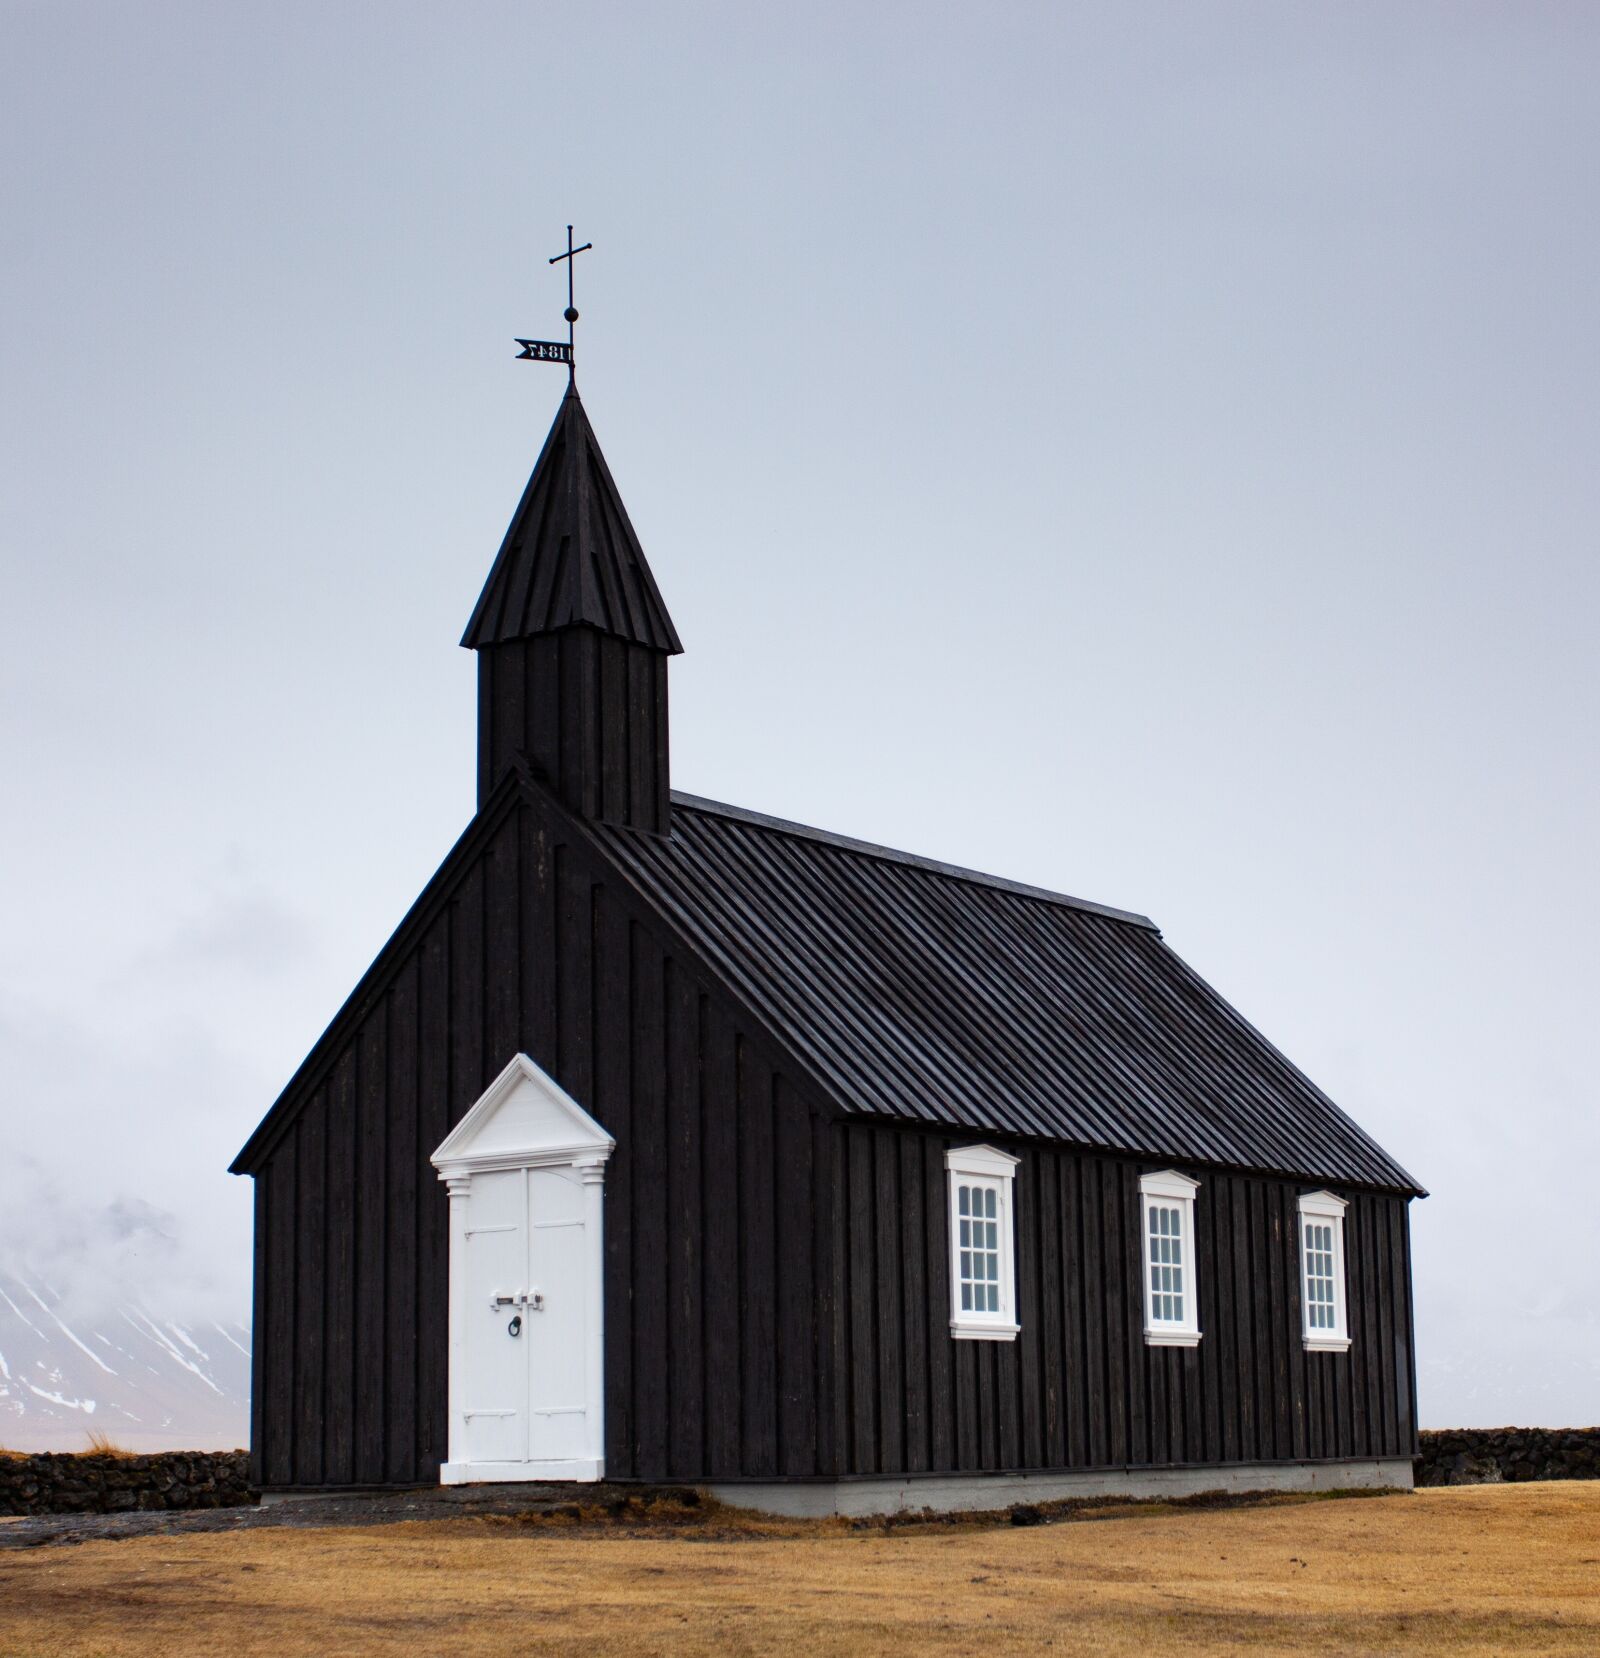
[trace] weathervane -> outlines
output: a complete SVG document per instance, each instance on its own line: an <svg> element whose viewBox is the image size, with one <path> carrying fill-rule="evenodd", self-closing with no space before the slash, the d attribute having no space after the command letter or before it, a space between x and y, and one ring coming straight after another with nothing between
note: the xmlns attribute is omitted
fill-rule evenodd
<svg viewBox="0 0 1600 1658"><path fill-rule="evenodd" d="M553 257L547 262L553 265L563 260L567 262L568 302L564 315L568 328L568 340L564 345L559 342L519 339L515 342L521 348L517 360L547 361L564 363L569 369L569 384L575 385L574 325L580 315L574 305L573 266L576 255L593 247L591 242L578 247L573 246L573 227L569 224L567 228L567 250Z"/></svg>

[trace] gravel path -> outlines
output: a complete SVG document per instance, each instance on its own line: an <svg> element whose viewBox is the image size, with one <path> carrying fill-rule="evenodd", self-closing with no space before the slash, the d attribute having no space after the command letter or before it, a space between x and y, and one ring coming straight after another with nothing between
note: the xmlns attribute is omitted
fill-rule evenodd
<svg viewBox="0 0 1600 1658"><path fill-rule="evenodd" d="M266 1527L299 1529L380 1525L413 1520L433 1521L475 1515L509 1515L556 1512L574 1507L571 1486L515 1485L511 1486L436 1487L404 1492L299 1498L260 1506L105 1514L54 1514L0 1519L0 1550L158 1535L225 1532ZM587 1485L583 1491L584 1508L610 1503L639 1505L641 1489Z"/></svg>

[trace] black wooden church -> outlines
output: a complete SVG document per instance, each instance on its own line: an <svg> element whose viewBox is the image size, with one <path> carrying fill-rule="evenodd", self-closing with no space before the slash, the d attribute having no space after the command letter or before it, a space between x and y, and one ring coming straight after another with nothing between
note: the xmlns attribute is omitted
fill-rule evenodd
<svg viewBox="0 0 1600 1658"><path fill-rule="evenodd" d="M256 1180L252 1459L267 1490L520 1479L700 1481L733 1499L790 1511L968 1505L1081 1492L1409 1483L1417 1422L1406 1173L1170 950L1147 918L671 791L667 667L680 642L574 386L567 391L465 634L479 667L477 814L232 1166Z"/></svg>

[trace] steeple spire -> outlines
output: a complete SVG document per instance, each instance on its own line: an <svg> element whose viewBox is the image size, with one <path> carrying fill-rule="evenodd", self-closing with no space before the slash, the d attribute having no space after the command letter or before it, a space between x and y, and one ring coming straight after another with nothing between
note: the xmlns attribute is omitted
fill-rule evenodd
<svg viewBox="0 0 1600 1658"><path fill-rule="evenodd" d="M674 655L683 650L575 387L569 385L461 643L471 649L581 624Z"/></svg>
<svg viewBox="0 0 1600 1658"><path fill-rule="evenodd" d="M577 813L660 834L669 829L667 660L683 649L574 384L568 387L461 642L479 653L479 798L482 803L513 756L525 756Z"/></svg>

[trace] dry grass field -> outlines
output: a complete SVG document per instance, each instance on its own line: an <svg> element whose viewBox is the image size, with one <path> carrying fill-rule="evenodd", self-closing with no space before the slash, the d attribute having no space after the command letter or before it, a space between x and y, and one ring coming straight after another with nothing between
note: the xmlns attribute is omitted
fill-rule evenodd
<svg viewBox="0 0 1600 1658"><path fill-rule="evenodd" d="M620 1526L581 1518L466 1519L354 1529L264 1530L144 1538L0 1553L0 1654L600 1654L783 1653L792 1658L843 1654L1236 1652L1600 1653L1600 1481L1449 1489L1362 1500L1278 1501L1228 1509L1134 1507L1050 1526L894 1526L758 1521L715 1510L687 1511L660 1524Z"/></svg>

